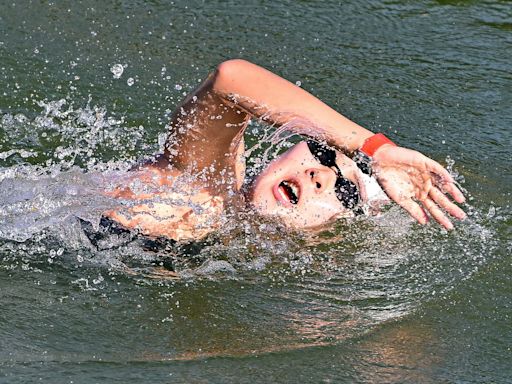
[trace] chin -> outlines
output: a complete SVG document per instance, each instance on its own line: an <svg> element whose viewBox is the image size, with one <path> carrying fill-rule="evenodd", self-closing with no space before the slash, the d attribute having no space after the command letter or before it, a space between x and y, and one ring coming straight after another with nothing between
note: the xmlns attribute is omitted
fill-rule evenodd
<svg viewBox="0 0 512 384"><path fill-rule="evenodd" d="M248 205L261 214L267 215L274 211L277 203L270 192L270 188L265 186L264 179L260 175L246 188L245 193L245 197Z"/></svg>

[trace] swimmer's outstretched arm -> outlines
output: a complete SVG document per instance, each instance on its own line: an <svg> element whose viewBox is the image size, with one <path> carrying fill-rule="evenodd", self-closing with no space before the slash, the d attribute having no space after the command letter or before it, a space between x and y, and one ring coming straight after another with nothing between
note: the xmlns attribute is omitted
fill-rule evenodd
<svg viewBox="0 0 512 384"><path fill-rule="evenodd" d="M358 149L366 139L373 135L373 133L345 117L303 89L279 76L261 67L243 60L230 60L219 65L214 86L215 91L224 98L232 101L255 117L262 118L269 123L279 125L290 123L290 129L298 130L304 134L324 140L349 153Z"/></svg>
<svg viewBox="0 0 512 384"><path fill-rule="evenodd" d="M218 158L236 152L236 148L240 149L240 138L250 117L257 117L277 126L290 123L290 130L325 140L348 153L356 151L373 133L343 116L312 95L295 85L263 68L243 60L230 60L219 65L214 73L189 97L175 114L171 122L176 134L171 142L175 145L176 161L180 164L198 162L199 153L211 152ZM458 204L464 202L464 196L456 186L452 177L440 164L416 151L388 144L380 147L373 156L373 166L377 180L388 195L411 214L420 223L428 222L427 212L448 230L453 226L444 211L461 220L466 214L444 194L449 193ZM169 145L166 154L172 153L173 147Z"/></svg>
<svg viewBox="0 0 512 384"><path fill-rule="evenodd" d="M299 87L263 68L244 60L235 59L221 63L216 69L177 109L171 118L171 134L167 142L165 155L172 159L173 164L179 166L189 166L194 163L197 171L210 165L214 159L219 159L237 147L232 145L234 139L241 136L251 117L260 118L267 123L279 126L290 122L289 129L299 133L325 140L348 153L355 151L373 133L343 116L317 98Z"/></svg>

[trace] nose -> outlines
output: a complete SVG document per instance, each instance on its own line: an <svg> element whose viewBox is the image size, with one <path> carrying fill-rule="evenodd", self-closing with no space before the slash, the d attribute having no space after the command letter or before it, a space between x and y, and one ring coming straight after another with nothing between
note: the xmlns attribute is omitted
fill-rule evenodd
<svg viewBox="0 0 512 384"><path fill-rule="evenodd" d="M309 183L313 186L315 193L321 193L326 190L332 181L332 179L336 177L332 170L328 169L309 168L305 172L307 178Z"/></svg>

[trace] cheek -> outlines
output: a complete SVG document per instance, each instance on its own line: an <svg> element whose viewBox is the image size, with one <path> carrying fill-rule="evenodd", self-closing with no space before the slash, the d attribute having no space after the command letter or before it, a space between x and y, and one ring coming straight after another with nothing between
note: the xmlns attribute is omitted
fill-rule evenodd
<svg viewBox="0 0 512 384"><path fill-rule="evenodd" d="M270 215L275 214L276 206L276 202L274 197L272 191L271 187L267 185L266 180L256 180L248 192L246 196L251 205L259 214L266 215Z"/></svg>
<svg viewBox="0 0 512 384"><path fill-rule="evenodd" d="M254 180L251 187L253 195L258 195L270 189L275 181L278 177L278 169L280 168L274 167L267 167L264 171L257 176Z"/></svg>
<svg viewBox="0 0 512 384"><path fill-rule="evenodd" d="M282 212L278 215L289 226L297 228L302 228L313 227L322 225L331 220L333 216L341 214L345 211L338 203L330 201L322 201L316 200L307 205L307 203L290 211Z"/></svg>
<svg viewBox="0 0 512 384"><path fill-rule="evenodd" d="M305 196L302 205L307 211L314 212L327 212L331 214L331 216L339 212L344 209L340 202L337 198L334 192L329 189L328 191L324 191L321 195L319 195L312 193L307 196Z"/></svg>
<svg viewBox="0 0 512 384"><path fill-rule="evenodd" d="M326 202L319 204L315 204L311 206L307 210L305 214L308 223L307 226L315 226L323 224L330 220L335 215L339 212L339 208L335 206L331 205Z"/></svg>
<svg viewBox="0 0 512 384"><path fill-rule="evenodd" d="M332 193L325 194L320 198L313 196L309 199L305 201L302 207L304 211L304 216L308 221L308 226L314 226L321 225L329 221L331 221L334 216L345 217L353 216L353 212L343 207L341 203L337 198L333 191Z"/></svg>
<svg viewBox="0 0 512 384"><path fill-rule="evenodd" d="M294 211L284 215L279 215L284 223L288 226L294 228L306 228L319 226L329 221L333 215L326 212L304 212Z"/></svg>

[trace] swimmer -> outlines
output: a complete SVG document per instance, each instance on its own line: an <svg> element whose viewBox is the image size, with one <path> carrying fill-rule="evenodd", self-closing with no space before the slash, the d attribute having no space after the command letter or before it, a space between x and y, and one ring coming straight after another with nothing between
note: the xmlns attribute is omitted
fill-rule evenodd
<svg viewBox="0 0 512 384"><path fill-rule="evenodd" d="M455 203L463 203L465 199L449 172L438 163L416 151L398 146L381 134L375 134L343 116L301 88L259 66L237 58L222 63L177 108L170 120L170 130L163 153L138 168L127 185L119 186L110 192L110 196L134 202L130 207L108 211L104 215L124 226L151 237L166 237L176 240L200 238L219 227L219 218L224 209L242 196L248 206L261 215L276 217L287 226L295 228L319 227L337 218L372 212L372 202L386 196L398 204L420 223L425 225L431 217L448 230L454 227L447 215L463 220L467 215ZM252 118L308 138L295 145L273 161L247 185L245 185L244 132ZM186 187L183 196L177 193L174 183L182 175L197 175ZM144 186L158 186L158 192L152 191ZM168 203L180 200L186 200L186 204ZM135 184L144 188L133 188Z"/></svg>

